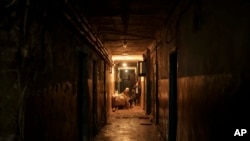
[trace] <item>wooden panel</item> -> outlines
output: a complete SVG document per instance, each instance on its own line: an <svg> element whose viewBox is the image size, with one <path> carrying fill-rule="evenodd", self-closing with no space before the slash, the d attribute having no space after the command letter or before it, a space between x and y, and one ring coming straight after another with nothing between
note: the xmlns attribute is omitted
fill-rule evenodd
<svg viewBox="0 0 250 141"><path fill-rule="evenodd" d="M250 88L248 86L250 78L249 74L244 76L235 74L220 74L216 75L206 75L178 78L178 130L177 141L200 141L235 140L244 140L247 138L234 138L233 135L236 129L247 128L247 123L249 123L249 115L248 113L250 105L249 100L249 95L246 91Z"/></svg>

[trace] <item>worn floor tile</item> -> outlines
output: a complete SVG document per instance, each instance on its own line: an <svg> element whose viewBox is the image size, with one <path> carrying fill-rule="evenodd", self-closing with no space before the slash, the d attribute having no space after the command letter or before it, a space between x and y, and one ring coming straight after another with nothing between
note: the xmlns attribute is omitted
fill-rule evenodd
<svg viewBox="0 0 250 141"><path fill-rule="evenodd" d="M117 111L111 113L110 117L108 119L107 125L103 127L95 138L95 141L161 141L161 139L160 134L155 126L151 123L149 118L139 106L136 106L130 109L123 109L115 110Z"/></svg>

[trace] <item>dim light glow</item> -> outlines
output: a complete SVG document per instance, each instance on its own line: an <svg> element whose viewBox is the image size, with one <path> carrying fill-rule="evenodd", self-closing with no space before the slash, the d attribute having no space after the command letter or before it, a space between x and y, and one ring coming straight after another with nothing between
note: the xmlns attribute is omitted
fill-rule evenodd
<svg viewBox="0 0 250 141"><path fill-rule="evenodd" d="M126 67L128 65L125 63L123 63L123 66Z"/></svg>
<svg viewBox="0 0 250 141"><path fill-rule="evenodd" d="M115 61L127 60L130 61L128 60L133 61L143 61L143 56L141 55L112 55L112 60Z"/></svg>
<svg viewBox="0 0 250 141"><path fill-rule="evenodd" d="M126 42L124 42L123 47L126 48L127 46Z"/></svg>
<svg viewBox="0 0 250 141"><path fill-rule="evenodd" d="M125 49L127 47L127 43L125 39L124 41L123 46Z"/></svg>
<svg viewBox="0 0 250 141"><path fill-rule="evenodd" d="M128 72L127 68L125 71L126 72Z"/></svg>

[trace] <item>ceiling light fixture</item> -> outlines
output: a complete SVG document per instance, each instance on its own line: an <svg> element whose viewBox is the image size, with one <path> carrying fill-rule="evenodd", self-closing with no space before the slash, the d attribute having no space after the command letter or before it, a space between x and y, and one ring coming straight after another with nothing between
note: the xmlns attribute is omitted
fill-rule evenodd
<svg viewBox="0 0 250 141"><path fill-rule="evenodd" d="M125 39L124 41L123 46L125 49L127 47L127 43Z"/></svg>

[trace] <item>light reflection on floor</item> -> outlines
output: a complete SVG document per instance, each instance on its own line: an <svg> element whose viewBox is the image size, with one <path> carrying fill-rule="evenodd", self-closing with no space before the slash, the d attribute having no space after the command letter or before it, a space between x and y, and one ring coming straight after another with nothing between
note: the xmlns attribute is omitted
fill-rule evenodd
<svg viewBox="0 0 250 141"><path fill-rule="evenodd" d="M140 106L136 106L130 109L121 109L117 110L114 112L110 113L110 117L108 118L107 125L103 127L96 137L94 141L161 141L161 138L156 126L155 125L151 123L150 119L141 108Z"/></svg>

